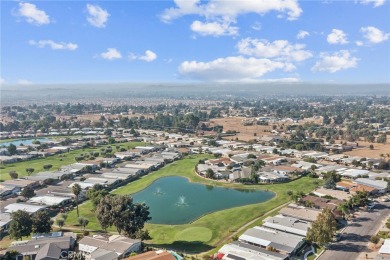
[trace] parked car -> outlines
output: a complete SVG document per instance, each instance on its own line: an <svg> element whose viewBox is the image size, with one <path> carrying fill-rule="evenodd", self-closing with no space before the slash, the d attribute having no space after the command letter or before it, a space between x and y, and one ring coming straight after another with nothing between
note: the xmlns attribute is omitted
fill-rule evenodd
<svg viewBox="0 0 390 260"><path fill-rule="evenodd" d="M370 210L374 208L376 204L375 202L372 202L367 205L367 209Z"/></svg>
<svg viewBox="0 0 390 260"><path fill-rule="evenodd" d="M380 200L382 200L382 202L386 202L390 201L390 198L388 197L384 197Z"/></svg>

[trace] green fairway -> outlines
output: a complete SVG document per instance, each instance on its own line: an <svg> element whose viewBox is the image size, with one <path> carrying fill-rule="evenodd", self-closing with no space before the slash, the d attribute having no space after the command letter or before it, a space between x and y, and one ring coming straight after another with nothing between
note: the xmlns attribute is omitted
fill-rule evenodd
<svg viewBox="0 0 390 260"><path fill-rule="evenodd" d="M122 147L126 149L130 149L140 145L146 145L142 142L127 142L125 143L121 143L109 145L100 146L92 148L81 149L72 151L65 153L47 157L47 158L34 159L32 160L14 163L2 165L0 167L0 180L6 180L10 179L9 172L13 170L17 172L19 177L22 177L27 175L25 168L34 168L34 174L40 172L47 171L43 169L43 165L50 164L52 165L51 171L57 170L62 166L71 164L76 162L75 157L91 152L100 152L100 149L110 146L113 148L113 151L116 151L116 146Z"/></svg>
<svg viewBox="0 0 390 260"><path fill-rule="evenodd" d="M187 177L190 181L213 185L236 188L269 190L276 193L275 197L267 202L249 205L223 210L208 214L191 223L182 225L170 225L148 224L146 226L152 238L148 244L158 247L171 248L189 253L198 253L208 251L219 245L226 238L250 221L266 214L273 209L289 201L290 199L286 192L287 190L309 192L315 188L314 179L306 177L301 178L291 182L282 184L256 185L252 185L232 184L205 179L196 175L194 168L199 160L207 155L196 155L173 163L163 168L114 191L113 194L131 194L140 191L157 179L166 176L180 176ZM91 203L87 202L80 206L80 215L89 218L90 222L87 228L92 231L101 229L93 212ZM70 212L66 223L68 227L77 226L77 220L76 211Z"/></svg>

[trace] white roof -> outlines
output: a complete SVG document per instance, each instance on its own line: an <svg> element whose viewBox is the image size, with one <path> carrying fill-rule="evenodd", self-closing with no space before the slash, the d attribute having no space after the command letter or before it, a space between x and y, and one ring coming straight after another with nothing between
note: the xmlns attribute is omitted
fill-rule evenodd
<svg viewBox="0 0 390 260"><path fill-rule="evenodd" d="M47 207L48 206L40 205L35 205L20 203L12 203L14 204L10 204L5 207L5 212L7 213L11 213L16 211L21 210L25 211L31 214L32 214Z"/></svg>
<svg viewBox="0 0 390 260"><path fill-rule="evenodd" d="M79 184L82 189L86 189L91 188L95 185L93 183L85 182L75 182L71 184L67 187L72 188L76 183Z"/></svg>
<svg viewBox="0 0 390 260"><path fill-rule="evenodd" d="M347 169L349 170L343 171L345 172L341 174L342 176L357 177L360 175L360 176L367 175L368 175L369 171L367 170L351 169Z"/></svg>
<svg viewBox="0 0 390 260"><path fill-rule="evenodd" d="M359 178L355 180L356 183L361 184L372 187L372 188L381 189L386 189L387 187L387 183L386 181L378 180L374 180L366 178Z"/></svg>
<svg viewBox="0 0 390 260"><path fill-rule="evenodd" d="M379 250L379 254L390 254L390 239L386 239L384 242L384 243Z"/></svg>
<svg viewBox="0 0 390 260"><path fill-rule="evenodd" d="M69 197L51 196L47 196L43 195L45 196L38 196L31 198L28 202L32 203L43 204L49 206L59 205L65 201L71 200L70 199Z"/></svg>

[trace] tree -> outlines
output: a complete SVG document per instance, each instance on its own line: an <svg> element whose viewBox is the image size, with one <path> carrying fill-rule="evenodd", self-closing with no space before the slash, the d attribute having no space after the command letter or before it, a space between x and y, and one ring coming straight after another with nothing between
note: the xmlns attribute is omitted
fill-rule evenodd
<svg viewBox="0 0 390 260"><path fill-rule="evenodd" d="M251 169L251 178L250 176L252 183L257 184L258 184L259 180L259 178L258 174L257 174L254 166L252 166Z"/></svg>
<svg viewBox="0 0 390 260"><path fill-rule="evenodd" d="M334 180L332 180L334 179L330 177L326 179L324 184L324 188L330 189L334 189L336 188L336 184Z"/></svg>
<svg viewBox="0 0 390 260"><path fill-rule="evenodd" d="M27 187L23 189L21 193L21 195L27 199L34 197L36 195L35 192L32 188L28 187Z"/></svg>
<svg viewBox="0 0 390 260"><path fill-rule="evenodd" d="M95 184L91 190L90 188L87 192L87 196L88 198L92 203L95 210L100 201L102 197L103 197L109 194L107 190L105 190L103 186L99 184Z"/></svg>
<svg viewBox="0 0 390 260"><path fill-rule="evenodd" d="M344 218L346 218L349 214L349 207L347 202L346 202L339 204L337 208L338 210L342 212Z"/></svg>
<svg viewBox="0 0 390 260"><path fill-rule="evenodd" d="M52 168L52 165L50 164L46 164L42 166L44 167L43 168L47 171Z"/></svg>
<svg viewBox="0 0 390 260"><path fill-rule="evenodd" d="M20 239L24 236L29 236L31 233L32 229L32 225L33 223L31 217L28 212L20 210L17 211L12 213L11 216L12 221L11 221L9 229L9 233L11 238L16 239Z"/></svg>
<svg viewBox="0 0 390 260"><path fill-rule="evenodd" d="M325 208L318 216L317 218L312 224L311 228L309 228L307 233L306 240L310 242L314 243L320 246L322 246L327 243L331 242L336 231L336 228L337 224L334 218L330 209L329 208Z"/></svg>
<svg viewBox="0 0 390 260"><path fill-rule="evenodd" d="M55 220L57 226L59 226L60 230L62 230L62 226L63 227L65 223L65 219L61 218L57 218L56 221Z"/></svg>
<svg viewBox="0 0 390 260"><path fill-rule="evenodd" d="M29 177L35 170L34 168L27 168L25 169L27 174L28 174Z"/></svg>
<svg viewBox="0 0 390 260"><path fill-rule="evenodd" d="M78 202L79 196L82 190L80 185L77 183L75 183L72 187L72 192L75 196L76 207L77 213L78 218L79 216Z"/></svg>
<svg viewBox="0 0 390 260"><path fill-rule="evenodd" d="M134 235L136 232L144 227L145 222L151 219L149 209L149 207L144 204L134 203L132 197L126 196L117 195L115 196L106 196L102 198L96 210L96 214L99 222L103 229L107 230L106 229L111 226L115 226L119 234L125 233L128 237Z"/></svg>
<svg viewBox="0 0 390 260"><path fill-rule="evenodd" d="M17 147L13 144L11 143L7 148L9 154L11 155L15 155L17 152Z"/></svg>
<svg viewBox="0 0 390 260"><path fill-rule="evenodd" d="M18 173L15 171L13 170L9 172L9 177L10 175L11 179L17 179L18 177Z"/></svg>
<svg viewBox="0 0 390 260"><path fill-rule="evenodd" d="M89 221L87 218L83 217L79 217L78 220L79 225L83 227L83 230L85 230L85 227L88 225Z"/></svg>
<svg viewBox="0 0 390 260"><path fill-rule="evenodd" d="M47 233L51 231L52 219L51 221L50 217L46 211L38 211L32 218L32 232L35 233Z"/></svg>
<svg viewBox="0 0 390 260"><path fill-rule="evenodd" d="M214 179L215 177L215 172L210 168L209 167L206 171L206 177L210 179Z"/></svg>

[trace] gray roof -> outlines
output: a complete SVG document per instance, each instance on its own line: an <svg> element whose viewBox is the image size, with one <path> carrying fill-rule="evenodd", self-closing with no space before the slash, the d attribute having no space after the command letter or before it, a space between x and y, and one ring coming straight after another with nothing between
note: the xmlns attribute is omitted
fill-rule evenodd
<svg viewBox="0 0 390 260"><path fill-rule="evenodd" d="M282 215L278 215L276 216L265 219L263 226L274 229L282 231L289 233L298 235L302 236L306 236L308 228L312 225L309 223L296 218L284 216Z"/></svg>
<svg viewBox="0 0 390 260"><path fill-rule="evenodd" d="M112 236L108 238L100 236L97 236L93 237L86 237L82 238L79 242L79 245L87 245L116 252L118 254L122 254L135 244L140 242L140 240L136 239L132 239L121 236Z"/></svg>
<svg viewBox="0 0 390 260"><path fill-rule="evenodd" d="M69 250L72 246L74 240L70 237L57 237L55 238L49 238L37 239L26 241L17 242L17 244L9 247L6 251L10 251L14 250L18 252L23 255L28 254L36 254L47 244L54 244L62 250Z"/></svg>
<svg viewBox="0 0 390 260"><path fill-rule="evenodd" d="M260 247L255 246L237 241L233 241L231 244L235 246L240 247L249 251L254 251L260 254L270 256L271 259L283 259L283 260L287 258L287 256L279 253L270 251Z"/></svg>
<svg viewBox="0 0 390 260"><path fill-rule="evenodd" d="M295 205L294 204L290 204L290 205L281 209L280 212L283 215L312 222L316 220L317 216L322 212L319 210L313 209Z"/></svg>
<svg viewBox="0 0 390 260"><path fill-rule="evenodd" d="M46 260L51 259L56 260L60 258L61 252L62 251L60 247L59 247L54 243L49 243L47 244L46 244L40 248L36 256L35 260L45 259Z"/></svg>
<svg viewBox="0 0 390 260"><path fill-rule="evenodd" d="M255 227L247 230L244 234L239 237L239 241L260 245L265 247L270 246L278 250L283 251L289 253L293 252L296 248L302 241L304 238L301 236L295 235L280 231L277 231L260 227Z"/></svg>
<svg viewBox="0 0 390 260"><path fill-rule="evenodd" d="M355 180L356 183L361 184L375 188L380 190L381 189L386 189L387 187L387 183L386 181L378 180L374 180L366 178L359 178Z"/></svg>
<svg viewBox="0 0 390 260"><path fill-rule="evenodd" d="M117 254L112 251L107 250L99 248L100 249L98 249L91 253L91 260L114 260L118 259L118 254Z"/></svg>

